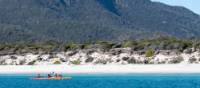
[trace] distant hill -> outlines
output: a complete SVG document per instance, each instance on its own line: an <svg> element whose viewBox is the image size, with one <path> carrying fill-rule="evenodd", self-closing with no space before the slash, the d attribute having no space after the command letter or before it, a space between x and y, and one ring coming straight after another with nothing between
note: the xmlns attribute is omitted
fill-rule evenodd
<svg viewBox="0 0 200 88"><path fill-rule="evenodd" d="M131 39L152 38L157 36L157 34L164 36L171 36L181 38L200 37L200 16L183 7L171 6L162 3L154 2L147 0L0 0L0 42L28 42L47 41L51 40L61 42L84 42L101 40L118 41L126 40Z"/></svg>

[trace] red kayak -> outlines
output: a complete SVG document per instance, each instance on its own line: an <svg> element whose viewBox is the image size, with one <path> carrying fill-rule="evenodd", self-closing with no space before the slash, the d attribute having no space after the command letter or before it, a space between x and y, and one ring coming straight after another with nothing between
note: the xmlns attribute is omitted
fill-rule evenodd
<svg viewBox="0 0 200 88"><path fill-rule="evenodd" d="M71 80L73 78L69 77L66 77L62 78L32 78L32 80Z"/></svg>

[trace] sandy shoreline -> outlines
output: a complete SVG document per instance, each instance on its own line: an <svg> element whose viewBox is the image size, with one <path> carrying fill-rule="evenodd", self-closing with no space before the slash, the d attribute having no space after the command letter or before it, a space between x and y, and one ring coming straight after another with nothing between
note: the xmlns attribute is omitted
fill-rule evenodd
<svg viewBox="0 0 200 88"><path fill-rule="evenodd" d="M113 73L115 74L132 73L200 73L200 64L178 64L176 65L84 65L76 66L58 65L46 65L28 66L0 66L0 74L28 74L45 73L56 72L60 73L75 74L79 73L84 74L98 74L98 73L102 74L106 73L105 74Z"/></svg>

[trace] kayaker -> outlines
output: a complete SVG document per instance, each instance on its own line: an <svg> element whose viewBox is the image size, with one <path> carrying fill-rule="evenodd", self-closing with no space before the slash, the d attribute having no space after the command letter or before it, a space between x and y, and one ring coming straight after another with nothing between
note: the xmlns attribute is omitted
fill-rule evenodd
<svg viewBox="0 0 200 88"><path fill-rule="evenodd" d="M48 78L52 78L51 74L48 74Z"/></svg>

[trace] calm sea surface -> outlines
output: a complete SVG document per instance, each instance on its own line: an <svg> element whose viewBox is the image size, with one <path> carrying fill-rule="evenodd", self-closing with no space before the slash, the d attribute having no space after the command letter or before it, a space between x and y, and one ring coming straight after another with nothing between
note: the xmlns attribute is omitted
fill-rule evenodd
<svg viewBox="0 0 200 88"><path fill-rule="evenodd" d="M16 75L0 75L0 88L200 88L200 74L153 74L126 74L122 75L70 75L74 78L72 80L52 81L54 80L39 81L29 79L34 76L28 75L22 75L24 76Z"/></svg>

